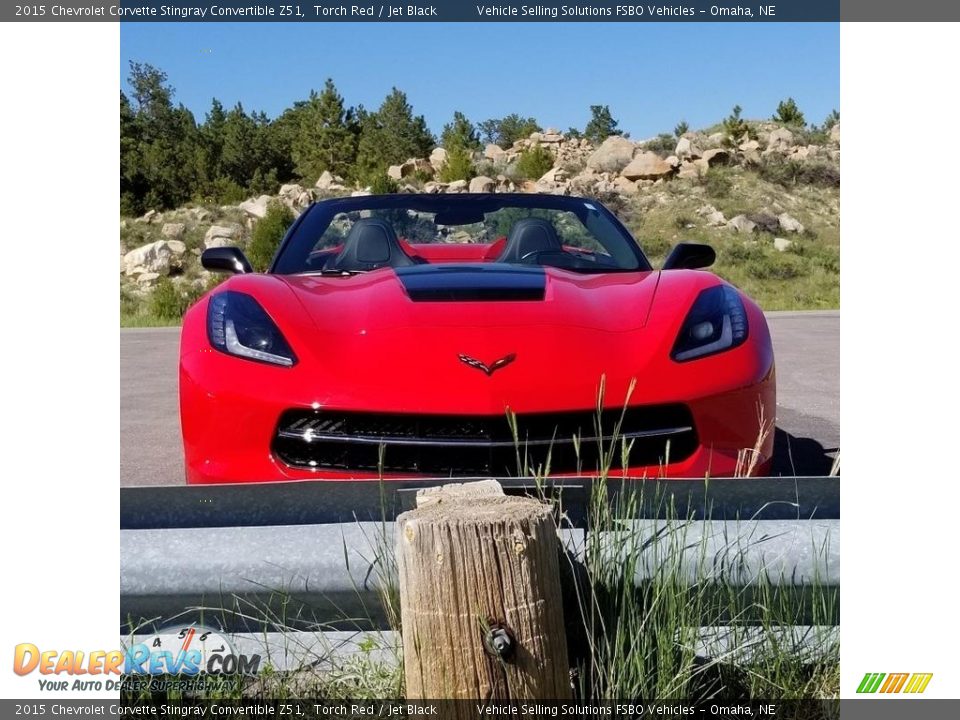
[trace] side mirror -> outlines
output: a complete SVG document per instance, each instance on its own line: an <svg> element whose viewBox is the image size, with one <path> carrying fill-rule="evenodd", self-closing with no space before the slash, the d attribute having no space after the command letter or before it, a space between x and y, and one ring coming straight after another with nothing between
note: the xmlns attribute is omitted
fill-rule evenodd
<svg viewBox="0 0 960 720"><path fill-rule="evenodd" d="M698 269L711 266L716 261L716 254L713 248L707 244L689 243L682 243L675 246L663 264L663 270L680 269Z"/></svg>
<svg viewBox="0 0 960 720"><path fill-rule="evenodd" d="M235 247L218 247L204 250L201 256L201 263L203 268L216 272L226 272L236 274L253 273L253 268L241 250Z"/></svg>

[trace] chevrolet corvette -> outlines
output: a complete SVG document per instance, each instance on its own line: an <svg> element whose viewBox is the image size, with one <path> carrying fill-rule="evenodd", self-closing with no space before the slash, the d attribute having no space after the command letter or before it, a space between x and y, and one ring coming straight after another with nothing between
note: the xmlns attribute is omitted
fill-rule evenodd
<svg viewBox="0 0 960 720"><path fill-rule="evenodd" d="M188 309L183 322L179 364L181 417L187 483L523 475L527 474L695 477L765 473L771 465L775 403L774 353L764 314L748 296L707 270L716 257L709 245L677 244L659 270L652 267L638 243L614 214L594 199L536 194L400 194L332 199L314 203L290 226L267 272L255 273L239 248L205 249L202 266L232 275Z"/></svg>

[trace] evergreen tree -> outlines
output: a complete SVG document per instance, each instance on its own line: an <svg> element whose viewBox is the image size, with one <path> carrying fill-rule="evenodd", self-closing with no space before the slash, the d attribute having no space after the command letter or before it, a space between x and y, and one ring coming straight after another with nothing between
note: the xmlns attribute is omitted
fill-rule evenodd
<svg viewBox="0 0 960 720"><path fill-rule="evenodd" d="M410 158L423 157L429 154L434 146L434 138L427 128L423 116L415 116L405 94L394 87L376 113L368 113L359 107L357 113L357 120L360 130L356 165L358 177L368 182L376 176L384 173L389 165L398 164Z"/></svg>
<svg viewBox="0 0 960 720"><path fill-rule="evenodd" d="M542 128L533 117L524 118L518 114L514 113L500 119L490 119L480 123L480 130L485 142L497 144L504 149L510 148L516 140L529 137L533 132L541 132Z"/></svg>
<svg viewBox="0 0 960 720"><path fill-rule="evenodd" d="M614 119L608 105L593 105L590 107L591 113L591 118L584 130L584 137L594 143L600 143L608 137L612 135L620 135L623 133L617 129L618 121Z"/></svg>
<svg viewBox="0 0 960 720"><path fill-rule="evenodd" d="M445 125L441 135L441 146L449 152L458 149L471 151L480 149L479 135L473 123L461 112L455 111L452 122Z"/></svg>
<svg viewBox="0 0 960 720"><path fill-rule="evenodd" d="M772 118L775 121L787 125L804 127L806 122L803 114L792 97L787 99L779 103L776 112Z"/></svg>
<svg viewBox="0 0 960 720"><path fill-rule="evenodd" d="M323 91L319 94L312 90L309 100L298 113L298 130L291 146L297 174L308 180L314 180L327 170L334 174L342 176L348 175L356 158L356 128L352 110L345 107L343 98L338 92L332 80L327 78Z"/></svg>

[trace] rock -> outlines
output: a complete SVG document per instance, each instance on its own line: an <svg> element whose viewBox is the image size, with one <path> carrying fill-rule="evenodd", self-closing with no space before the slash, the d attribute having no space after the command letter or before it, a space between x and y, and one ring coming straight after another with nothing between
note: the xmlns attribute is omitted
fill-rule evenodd
<svg viewBox="0 0 960 720"><path fill-rule="evenodd" d="M240 227L237 225L221 226L215 225L209 228L205 234L204 239L204 246L207 248L230 246L235 244L240 234Z"/></svg>
<svg viewBox="0 0 960 720"><path fill-rule="evenodd" d="M793 141L793 133L786 128L777 128L769 134L767 145L767 149L785 149L792 145Z"/></svg>
<svg viewBox="0 0 960 720"><path fill-rule="evenodd" d="M681 165L681 161L676 155L672 155L665 158L664 161L672 166L672 167L677 168Z"/></svg>
<svg viewBox="0 0 960 720"><path fill-rule="evenodd" d="M305 188L298 184L285 184L280 187L278 195L281 197L295 199L301 195L304 192Z"/></svg>
<svg viewBox="0 0 960 720"><path fill-rule="evenodd" d="M779 226L786 232L799 233L803 233L805 229L801 223L787 213L783 213L778 216Z"/></svg>
<svg viewBox="0 0 960 720"><path fill-rule="evenodd" d="M478 176L469 181L469 193L489 193L494 191L497 183L491 178L484 176Z"/></svg>
<svg viewBox="0 0 960 720"><path fill-rule="evenodd" d="M672 175L675 168L651 151L642 151L635 156L627 166L623 168L620 174L629 180L649 179L654 180Z"/></svg>
<svg viewBox="0 0 960 720"><path fill-rule="evenodd" d="M702 159L694 162L688 161L684 161L680 166L677 175L678 178L683 179L698 179L701 174L701 166L697 163L702 163Z"/></svg>
<svg viewBox="0 0 960 720"><path fill-rule="evenodd" d="M783 238L777 237L773 240L774 244L774 247L777 251L782 252L786 251L793 243L791 240Z"/></svg>
<svg viewBox="0 0 960 720"><path fill-rule="evenodd" d="M324 171L318 179L314 186L319 190L324 191L331 191L344 190L345 188L343 179L339 176L334 175L328 171Z"/></svg>
<svg viewBox="0 0 960 720"><path fill-rule="evenodd" d="M149 285L160 277L160 274L155 272L147 272L139 275L137 279L137 283L142 286Z"/></svg>
<svg viewBox="0 0 960 720"><path fill-rule="evenodd" d="M702 207L697 211L697 215L703 217L707 225L717 227L725 225L727 221L722 212L721 212L711 205L707 205Z"/></svg>
<svg viewBox="0 0 960 720"><path fill-rule="evenodd" d="M760 147L760 143L756 140L749 140L739 145L739 149L744 152L759 151Z"/></svg>
<svg viewBox="0 0 960 720"><path fill-rule="evenodd" d="M610 172L615 173L620 171L630 163L636 150L636 146L630 141L620 136L609 136L587 159L586 164L587 168L600 172Z"/></svg>
<svg viewBox="0 0 960 720"><path fill-rule="evenodd" d="M563 142L564 138L562 134L552 129L549 129L540 135L539 142L543 144L558 144Z"/></svg>
<svg viewBox="0 0 960 720"><path fill-rule="evenodd" d="M178 257L185 254L187 248L185 243L181 241L177 240L167 240L167 246L174 255Z"/></svg>
<svg viewBox="0 0 960 720"><path fill-rule="evenodd" d="M165 223L161 229L161 236L171 240L180 240L184 235L186 227L184 223Z"/></svg>
<svg viewBox="0 0 960 720"><path fill-rule="evenodd" d="M702 156L702 151L686 137L681 137L676 146L674 153L679 159L692 158L696 158Z"/></svg>
<svg viewBox="0 0 960 720"><path fill-rule="evenodd" d="M139 221L147 223L150 223L156 220L158 215L156 210L152 210L147 211L144 215L139 218Z"/></svg>
<svg viewBox="0 0 960 720"><path fill-rule="evenodd" d="M739 233L752 233L757 226L744 215L738 215L728 221L726 227L727 227Z"/></svg>
<svg viewBox="0 0 960 720"><path fill-rule="evenodd" d="M447 151L443 148L438 147L432 151L429 157L429 164L436 170L438 170L446 164L447 160Z"/></svg>
<svg viewBox="0 0 960 720"><path fill-rule="evenodd" d="M468 182L465 180L457 180L452 182L447 185L447 193L459 193L467 191L468 186Z"/></svg>
<svg viewBox="0 0 960 720"><path fill-rule="evenodd" d="M262 218L266 215L269 203L274 199L268 195L262 195L255 199L250 199L239 204L240 210L255 218Z"/></svg>
<svg viewBox="0 0 960 720"><path fill-rule="evenodd" d="M568 178L566 173L563 168L555 167L547 171L538 181L540 183L558 183L566 181Z"/></svg>
<svg viewBox="0 0 960 720"><path fill-rule="evenodd" d="M401 180L403 176L402 172L403 166L401 165L390 165L387 170L387 176L394 180Z"/></svg>
<svg viewBox="0 0 960 720"><path fill-rule="evenodd" d="M752 213L747 216L748 220L754 223L756 231L762 232L775 233L780 230L780 226L778 218L765 212L760 212L756 213Z"/></svg>
<svg viewBox="0 0 960 720"><path fill-rule="evenodd" d="M499 145L493 144L486 144L483 154L485 158L495 162L503 157L506 153Z"/></svg>
<svg viewBox="0 0 960 720"><path fill-rule="evenodd" d="M147 273L167 274L172 267L179 267L179 257L185 252L186 246L181 242L160 240L128 251L123 257L122 263L123 273L129 276Z"/></svg>
<svg viewBox="0 0 960 720"><path fill-rule="evenodd" d="M390 166L387 171L387 176L395 180L400 180L420 174L428 177L432 177L435 169L427 160L416 158L412 158L399 165Z"/></svg>
<svg viewBox="0 0 960 720"><path fill-rule="evenodd" d="M840 123L838 122L832 126L830 130L829 137L830 141L839 144L840 142Z"/></svg>
<svg viewBox="0 0 960 720"><path fill-rule="evenodd" d="M716 148L718 149L710 149L704 152L701 159L706 163L707 167L712 167L717 165L726 164L730 158L730 153L724 149Z"/></svg>
<svg viewBox="0 0 960 720"><path fill-rule="evenodd" d="M351 192L350 197L359 197L368 196L372 195L372 191L370 187L368 187L358 190Z"/></svg>
<svg viewBox="0 0 960 720"><path fill-rule="evenodd" d="M429 194L436 194L444 192L446 185L438 182L433 181L429 181L423 185L423 192Z"/></svg>
<svg viewBox="0 0 960 720"><path fill-rule="evenodd" d="M631 181L622 176L619 176L613 180L613 186L620 192L631 195L639 193L639 188L636 182Z"/></svg>
<svg viewBox="0 0 960 720"><path fill-rule="evenodd" d="M707 144L711 147L718 147L722 145L726 139L726 135L722 132L717 132L712 134L707 137Z"/></svg>

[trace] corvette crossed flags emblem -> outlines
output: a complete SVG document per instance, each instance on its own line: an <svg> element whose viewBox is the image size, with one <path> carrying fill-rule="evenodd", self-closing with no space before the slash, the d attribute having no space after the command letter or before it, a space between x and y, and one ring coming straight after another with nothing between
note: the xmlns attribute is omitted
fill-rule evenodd
<svg viewBox="0 0 960 720"><path fill-rule="evenodd" d="M480 370L488 376L492 376L493 373L511 363L516 359L516 354L512 353L492 362L489 366L482 362L465 354L458 355L459 360L470 367Z"/></svg>

